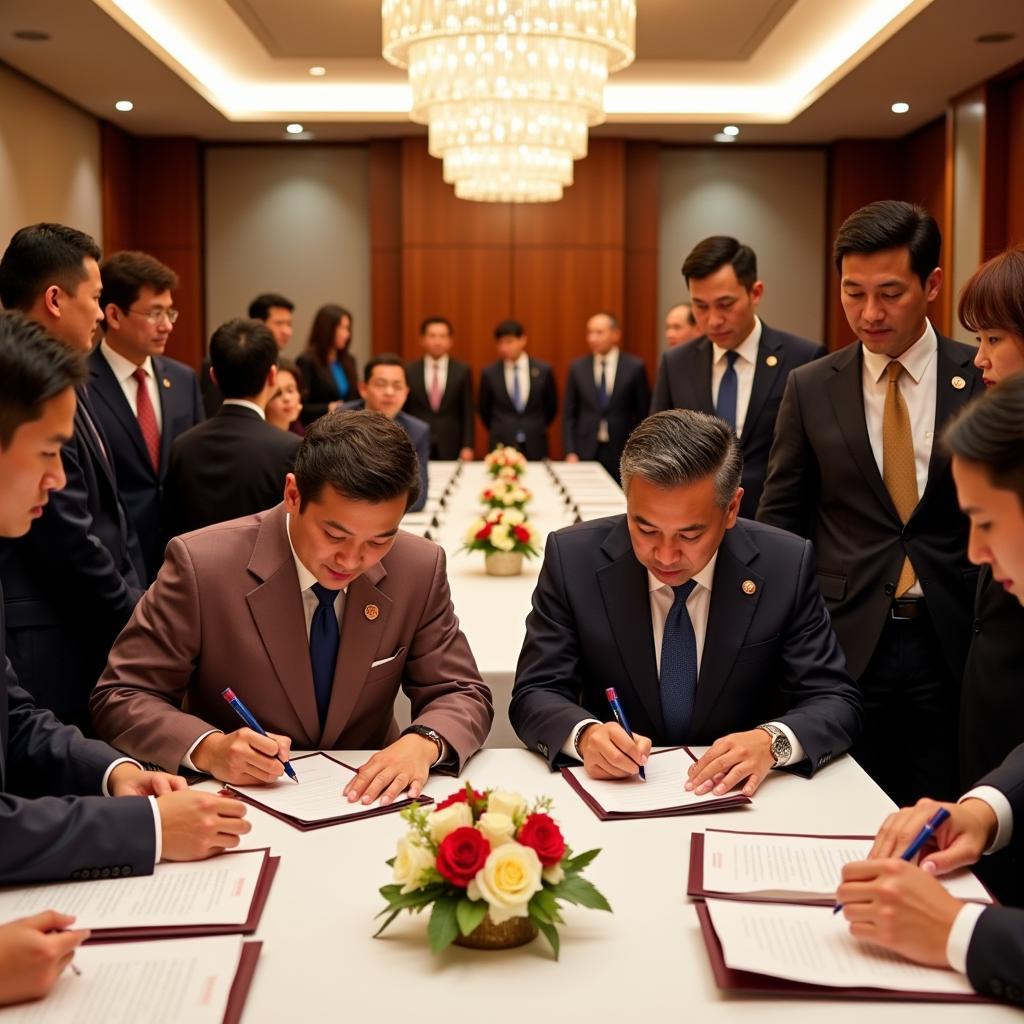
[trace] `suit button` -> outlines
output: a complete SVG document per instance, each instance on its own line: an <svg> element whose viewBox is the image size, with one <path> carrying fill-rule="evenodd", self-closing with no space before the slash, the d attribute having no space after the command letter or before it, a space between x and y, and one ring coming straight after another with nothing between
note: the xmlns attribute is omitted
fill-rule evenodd
<svg viewBox="0 0 1024 1024"><path fill-rule="evenodd" d="M1005 998L1010 1001L1016 1003L1021 1003L1022 993L1020 987L1015 984L1010 983L1006 985L1005 992Z"/></svg>
<svg viewBox="0 0 1024 1024"><path fill-rule="evenodd" d="M104 867L100 873L100 878L107 878L111 877L111 869L108 867Z"/></svg>
<svg viewBox="0 0 1024 1024"><path fill-rule="evenodd" d="M992 978L989 984L990 991L992 995L998 998L1002 997L1003 993L1003 983L1001 979L997 978Z"/></svg>
<svg viewBox="0 0 1024 1024"><path fill-rule="evenodd" d="M982 621L979 619L974 619L972 628L975 635L982 633Z"/></svg>
<svg viewBox="0 0 1024 1024"><path fill-rule="evenodd" d="M888 596L893 596L895 593L895 584L889 583L884 584L884 593Z"/></svg>
<svg viewBox="0 0 1024 1024"><path fill-rule="evenodd" d="M128 865L124 865L122 868L122 877L126 877L132 874L132 868Z"/></svg>
<svg viewBox="0 0 1024 1024"><path fill-rule="evenodd" d="M98 868L94 868L89 872L89 877L94 880L100 878L100 871Z"/></svg>

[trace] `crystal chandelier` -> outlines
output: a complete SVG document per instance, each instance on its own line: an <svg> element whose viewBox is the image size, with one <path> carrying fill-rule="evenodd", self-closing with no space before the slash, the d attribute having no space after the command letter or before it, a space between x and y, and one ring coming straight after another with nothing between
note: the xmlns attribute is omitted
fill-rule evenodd
<svg viewBox="0 0 1024 1024"><path fill-rule="evenodd" d="M443 160L445 181L453 184L457 197L482 201L523 202L556 201L573 179L573 161L586 156L588 127L604 121L603 92L608 74L630 65L635 55L636 0L382 0L382 53L391 64L408 69L412 96L411 120L428 125L430 154Z"/></svg>

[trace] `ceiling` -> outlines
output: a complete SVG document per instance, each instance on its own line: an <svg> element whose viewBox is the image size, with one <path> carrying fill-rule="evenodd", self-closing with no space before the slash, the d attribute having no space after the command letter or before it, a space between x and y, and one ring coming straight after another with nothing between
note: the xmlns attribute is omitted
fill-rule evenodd
<svg viewBox="0 0 1024 1024"><path fill-rule="evenodd" d="M592 133L676 142L706 142L727 122L741 126L740 142L816 144L842 137L889 137L902 135L942 114L948 99L1024 60L1024 0L638 0L637 60L612 78L606 91L607 122ZM268 141L282 139L284 123L301 120L315 140L360 140L422 132L407 120L408 92L404 74L380 58L380 0L56 0L4 0L0 5L0 60L91 112L138 134L195 136L209 141ZM46 41L26 41L13 34L28 29L49 34ZM1013 33L1011 40L985 44L975 39L990 33ZM113 104L126 97L136 105L130 113L116 113ZM910 113L895 116L889 108L897 100L910 103ZM307 70L317 63L327 74L313 79Z"/></svg>

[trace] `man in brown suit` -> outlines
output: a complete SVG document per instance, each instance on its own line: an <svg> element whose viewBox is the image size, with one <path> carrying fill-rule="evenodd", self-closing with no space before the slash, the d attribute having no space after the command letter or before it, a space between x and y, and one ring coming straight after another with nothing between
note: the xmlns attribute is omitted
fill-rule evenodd
<svg viewBox="0 0 1024 1024"><path fill-rule="evenodd" d="M115 645L90 704L97 732L118 748L156 764L194 768L238 785L277 779L292 746L314 749L383 748L364 765L346 791L350 800L389 801L404 790L417 796L431 768L456 774L483 743L493 718L491 699L455 617L448 588L443 550L431 542L399 531L400 520L420 486L416 454L404 429L376 412L360 411L324 416L308 429L285 487L283 504L257 515L214 526L171 540L163 567ZM232 686L270 736L243 729L220 693ZM399 736L392 707L400 684L412 703L413 724Z"/></svg>

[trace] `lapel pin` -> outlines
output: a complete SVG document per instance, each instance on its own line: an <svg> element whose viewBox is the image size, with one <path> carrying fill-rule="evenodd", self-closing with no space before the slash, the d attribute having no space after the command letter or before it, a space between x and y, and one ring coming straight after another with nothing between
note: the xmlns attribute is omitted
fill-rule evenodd
<svg viewBox="0 0 1024 1024"><path fill-rule="evenodd" d="M166 377L162 377L162 384L165 389L171 389L171 381Z"/></svg>
<svg viewBox="0 0 1024 1024"><path fill-rule="evenodd" d="M958 390L962 390L966 387L967 381L961 376L957 375L952 378L951 383L954 388Z"/></svg>
<svg viewBox="0 0 1024 1024"><path fill-rule="evenodd" d="M741 586L744 593L749 596L755 594L757 587L754 581L748 579L743 581Z"/></svg>
<svg viewBox="0 0 1024 1024"><path fill-rule="evenodd" d="M536 368L532 368L531 372L531 376L535 378L539 377L540 373L539 369L535 367Z"/></svg>
<svg viewBox="0 0 1024 1024"><path fill-rule="evenodd" d="M372 621L376 620L380 616L380 611L378 606L374 604L369 604L364 607L363 614L367 620Z"/></svg>
<svg viewBox="0 0 1024 1024"><path fill-rule="evenodd" d="M776 366L779 362L778 357L773 354L769 354L766 359L766 365L770 367Z"/></svg>

